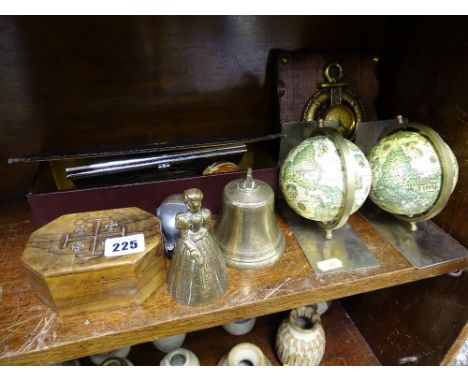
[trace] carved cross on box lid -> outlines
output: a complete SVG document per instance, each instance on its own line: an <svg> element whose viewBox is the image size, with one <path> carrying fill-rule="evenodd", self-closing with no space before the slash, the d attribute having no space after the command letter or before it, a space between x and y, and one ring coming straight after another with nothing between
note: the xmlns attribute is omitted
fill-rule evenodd
<svg viewBox="0 0 468 382"><path fill-rule="evenodd" d="M118 209L88 212L64 215L37 230L31 235L21 258L31 286L41 301L62 314L70 314L143 302L153 291L164 283L166 275L165 261L160 232L160 222L156 216L137 208ZM138 252L114 257L104 256L105 240L133 235L144 234L144 244Z"/></svg>
<svg viewBox="0 0 468 382"><path fill-rule="evenodd" d="M104 244L106 239L141 233L145 236L145 245L149 250L160 242L160 230L159 221L155 216L137 208L123 208L119 209L96 211L63 215L34 232L29 239L22 257L23 263L41 274L72 273L87 270L88 268L105 267L110 263L114 264L131 262L146 253L110 258L104 257Z"/></svg>

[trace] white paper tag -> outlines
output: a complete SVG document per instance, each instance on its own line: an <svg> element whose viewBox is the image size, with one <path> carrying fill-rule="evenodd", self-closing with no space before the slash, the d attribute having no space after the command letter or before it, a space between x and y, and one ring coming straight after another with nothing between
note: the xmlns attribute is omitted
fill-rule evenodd
<svg viewBox="0 0 468 382"><path fill-rule="evenodd" d="M104 254L107 257L113 257L132 254L141 252L145 250L145 245L144 234L140 233L140 234L131 235L120 237L106 239L105 243Z"/></svg>
<svg viewBox="0 0 468 382"><path fill-rule="evenodd" d="M332 259L325 260L318 262L317 263L317 267L324 272L327 271L335 269L340 268L343 266L342 261L337 258L330 258Z"/></svg>

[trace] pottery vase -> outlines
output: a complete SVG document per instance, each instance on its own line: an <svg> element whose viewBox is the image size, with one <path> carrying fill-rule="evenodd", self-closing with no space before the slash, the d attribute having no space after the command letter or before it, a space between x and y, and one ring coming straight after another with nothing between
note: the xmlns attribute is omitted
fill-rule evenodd
<svg viewBox="0 0 468 382"><path fill-rule="evenodd" d="M65 361L55 364L51 365L52 366L81 366L81 363L79 359L75 359L71 360Z"/></svg>
<svg viewBox="0 0 468 382"><path fill-rule="evenodd" d="M184 334L181 334L167 337L152 341L153 345L159 350L165 353L168 353L174 350L181 348L185 340L186 336L185 332Z"/></svg>
<svg viewBox="0 0 468 382"><path fill-rule="evenodd" d="M100 365L101 366L134 366L134 365L130 360L126 358L114 357L110 357L102 362Z"/></svg>
<svg viewBox="0 0 468 382"><path fill-rule="evenodd" d="M189 350L183 348L179 348L165 355L160 362L160 366L198 366L200 365L198 357L194 353Z"/></svg>
<svg viewBox="0 0 468 382"><path fill-rule="evenodd" d="M256 320L256 318L253 318L249 319L243 319L222 325L225 330L229 333L233 335L242 335L246 334L252 330L255 324Z"/></svg>
<svg viewBox="0 0 468 382"><path fill-rule="evenodd" d="M320 322L320 317L312 306L304 306L306 307L297 308L290 311L289 317L282 322L278 330L276 340L276 351L281 363L285 365L304 366L313 366L317 365L321 362L325 348L325 334Z"/></svg>
<svg viewBox="0 0 468 382"><path fill-rule="evenodd" d="M129 355L131 347L124 347L126 348L117 349L107 352L97 354L89 357L92 363L98 366L102 364L106 359L114 357L121 358L125 358Z"/></svg>
<svg viewBox="0 0 468 382"><path fill-rule="evenodd" d="M271 366L271 363L266 357L263 353L262 350L255 345L250 343L240 343L232 348L220 361L217 366Z"/></svg>

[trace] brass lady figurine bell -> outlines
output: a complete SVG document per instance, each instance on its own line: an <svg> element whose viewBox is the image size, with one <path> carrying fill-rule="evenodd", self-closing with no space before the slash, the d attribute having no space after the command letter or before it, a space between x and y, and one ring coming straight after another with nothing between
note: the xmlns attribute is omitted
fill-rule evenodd
<svg viewBox="0 0 468 382"><path fill-rule="evenodd" d="M177 242L169 271L167 285L169 293L178 302L189 305L201 305L209 303L223 296L228 286L228 279L225 261L207 228L211 218L211 212L206 208L201 207L201 201L203 197L201 190L195 188L184 191L184 198L189 211L176 214L176 226L180 231L180 236Z"/></svg>

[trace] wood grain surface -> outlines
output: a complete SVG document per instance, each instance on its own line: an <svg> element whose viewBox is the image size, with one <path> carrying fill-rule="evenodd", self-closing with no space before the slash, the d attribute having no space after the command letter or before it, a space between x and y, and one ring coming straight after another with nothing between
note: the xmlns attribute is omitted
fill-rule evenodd
<svg viewBox="0 0 468 382"><path fill-rule="evenodd" d="M289 312L282 312L257 318L255 325L251 332L238 336L232 335L225 331L221 326L189 333L182 347L193 351L199 358L201 366L215 366L224 354L228 353L231 348L242 342L249 342L258 346L274 366L281 365L275 351L275 340L278 328L282 320L287 317ZM321 321L326 337L325 353L320 365L327 366L360 365L364 366L381 364L339 302L335 301L327 312L321 316ZM150 341L132 347L128 358L137 366L146 366L157 365L165 354L156 349ZM82 365L93 365L87 356L79 360Z"/></svg>
<svg viewBox="0 0 468 382"><path fill-rule="evenodd" d="M468 273L464 273L461 277L456 278L445 275L408 284L351 297L342 300L344 306L383 365L397 365L402 357L417 357L416 365L439 365L456 340L468 319Z"/></svg>
<svg viewBox="0 0 468 382"><path fill-rule="evenodd" d="M261 316L324 300L330 300L444 274L467 265L467 260L458 260L419 270L414 268L373 230L363 218L356 214L351 217L350 224L382 264L379 268L361 271L320 275L315 275L302 252L294 235L282 218L278 217L279 223L285 234L287 243L286 252L278 262L269 268L241 271L229 269L230 286L225 296L215 303L200 307L181 306L172 300L164 287L160 288L138 307L124 308L60 317L38 301L28 284L18 260L29 235L34 229L24 201L0 204L0 256L0 364L48 364L145 342L166 336L208 328L238 319Z"/></svg>
<svg viewBox="0 0 468 382"><path fill-rule="evenodd" d="M465 215L468 208L468 49L468 41L465 37L468 32L468 24L465 18L448 18L425 17L428 27L424 28L408 18L402 19L400 23L389 28L391 38L381 60L381 96L379 102L379 113L381 118L392 118L400 114L412 121L425 124L435 129L452 149L459 163L459 179L455 189L445 209L433 220L464 245L468 246L468 220ZM428 25L437 25L436 29Z"/></svg>
<svg viewBox="0 0 468 382"><path fill-rule="evenodd" d="M31 164L8 166L7 157L46 153L134 146L167 141L176 141L271 131L274 127L274 49L350 50L376 50L383 45L387 21L385 17L240 16L54 16L0 17L0 172L10 180L0 189L0 198L23 196L31 185L36 166Z"/></svg>
<svg viewBox="0 0 468 382"><path fill-rule="evenodd" d="M35 231L30 237L21 258L30 286L36 293L39 299L62 316L94 310L100 310L111 307L124 306L142 302L156 289L162 285L166 278L165 257L162 244L159 218L136 207L118 209L105 210L64 215ZM144 250L127 256L110 257L104 254L104 238L112 238L136 234L144 234ZM80 251L85 255L97 257L81 260L72 248L77 242L84 246ZM77 233L80 228L86 232Z"/></svg>
<svg viewBox="0 0 468 382"><path fill-rule="evenodd" d="M379 92L379 82L377 77L379 66L379 59L378 54L362 54L343 52L310 52L298 51L292 52L280 51L277 56L278 86L277 90L280 118L280 123L302 121L306 106L311 97L320 90L319 85L327 81L323 77L323 72L326 65L336 62L342 65L344 73L344 81L350 85L345 89L353 93L362 103L368 120L378 120L376 109Z"/></svg>
<svg viewBox="0 0 468 382"><path fill-rule="evenodd" d="M442 366L461 365L468 366L468 320L445 356L441 363Z"/></svg>

